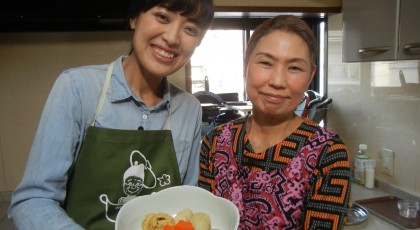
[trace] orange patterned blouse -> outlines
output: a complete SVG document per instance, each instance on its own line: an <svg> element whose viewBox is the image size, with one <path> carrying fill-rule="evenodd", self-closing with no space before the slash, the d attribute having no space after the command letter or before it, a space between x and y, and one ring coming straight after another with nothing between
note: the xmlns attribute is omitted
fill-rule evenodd
<svg viewBox="0 0 420 230"><path fill-rule="evenodd" d="M200 155L200 169L199 186L208 190L218 196L223 197L233 202L238 208L241 216L239 228L244 230L273 229L343 229L349 204L350 196L350 177L349 158L346 147L342 140L336 135L310 120L306 119L292 134L282 141L260 153L254 153L245 130L246 124L246 116L219 126L208 133L203 140Z"/></svg>

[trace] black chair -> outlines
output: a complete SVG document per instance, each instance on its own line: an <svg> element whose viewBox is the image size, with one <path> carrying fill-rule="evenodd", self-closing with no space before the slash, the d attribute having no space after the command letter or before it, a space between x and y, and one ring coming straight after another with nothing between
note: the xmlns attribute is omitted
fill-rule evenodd
<svg viewBox="0 0 420 230"><path fill-rule="evenodd" d="M202 106L202 122L205 124L210 124L219 113L219 111L220 107L224 107L225 106L225 102L221 97L214 93L207 91L199 91L193 94L200 102Z"/></svg>
<svg viewBox="0 0 420 230"><path fill-rule="evenodd" d="M217 95L221 97L225 102L238 101L239 101L239 97L238 93L218 93Z"/></svg>
<svg viewBox="0 0 420 230"><path fill-rule="evenodd" d="M192 94L199 100L202 105L202 129L201 134L202 138L208 131L215 127L214 119L216 118L219 113L220 108L225 106L225 101L218 95L214 93L207 91L199 91Z"/></svg>
<svg viewBox="0 0 420 230"><path fill-rule="evenodd" d="M218 105L225 104L225 100L223 100L223 98L216 94L208 91L199 91L192 94L199 100L201 104L207 103L218 104Z"/></svg>

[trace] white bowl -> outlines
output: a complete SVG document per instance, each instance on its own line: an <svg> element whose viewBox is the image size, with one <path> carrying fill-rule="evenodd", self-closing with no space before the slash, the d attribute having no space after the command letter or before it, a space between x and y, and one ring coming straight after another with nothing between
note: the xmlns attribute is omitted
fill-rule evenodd
<svg viewBox="0 0 420 230"><path fill-rule="evenodd" d="M165 213L175 217L178 212L186 208L190 208L194 213L198 212L202 212L206 213L210 216L212 224L212 229L229 230L237 230L239 223L239 212L237 208L233 203L226 199L218 197L204 189L198 187L185 185L168 188L159 192L144 196L140 196L128 202L122 207L117 216L115 226L116 230L141 230L141 224L146 215L152 213Z"/></svg>

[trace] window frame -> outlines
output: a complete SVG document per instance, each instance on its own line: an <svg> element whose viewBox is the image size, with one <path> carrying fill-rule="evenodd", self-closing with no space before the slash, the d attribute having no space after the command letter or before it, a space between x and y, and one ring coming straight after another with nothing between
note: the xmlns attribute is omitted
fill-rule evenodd
<svg viewBox="0 0 420 230"><path fill-rule="evenodd" d="M224 29L228 29L243 30L244 32L243 38L244 52L246 49L246 45L250 38L251 31L264 21L271 17L215 17L209 30ZM308 89L318 92L323 88L322 94L326 97L326 81L327 83L326 74L326 70L327 66L322 63L326 63L326 49L326 45L323 46L319 45L318 54L316 59L316 63L317 67L315 75ZM318 44L326 44L327 35L321 42L321 33L326 34L326 25L323 31L320 23L327 25L327 18L312 17L308 17L302 16L301 18L308 23L308 24L313 31L318 41ZM188 92L192 93L192 85L191 66L190 61L186 66L186 84ZM320 76L321 69L323 69L324 76ZM324 56L321 55L322 50L320 49L324 49ZM244 98L246 98L246 93L244 89Z"/></svg>

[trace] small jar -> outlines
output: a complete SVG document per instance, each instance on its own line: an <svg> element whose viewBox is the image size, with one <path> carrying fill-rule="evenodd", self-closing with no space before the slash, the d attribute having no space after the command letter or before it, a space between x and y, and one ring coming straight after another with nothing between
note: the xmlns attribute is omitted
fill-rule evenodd
<svg viewBox="0 0 420 230"><path fill-rule="evenodd" d="M398 203L399 215L405 218L416 218L418 210L419 210L419 204L417 201L411 200L399 200Z"/></svg>

